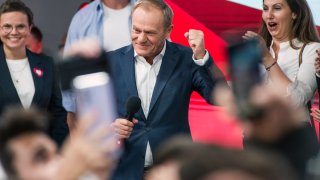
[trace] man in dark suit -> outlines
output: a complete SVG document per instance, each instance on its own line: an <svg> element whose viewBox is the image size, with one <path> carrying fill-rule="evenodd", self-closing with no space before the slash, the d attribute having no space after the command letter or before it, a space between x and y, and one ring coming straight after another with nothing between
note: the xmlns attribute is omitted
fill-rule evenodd
<svg viewBox="0 0 320 180"><path fill-rule="evenodd" d="M111 68L111 74L114 81L117 102L117 106L120 117L125 117L126 111L125 107L126 101L130 96L139 96L142 102L140 110L136 113L132 122L122 118L116 119L112 125L124 145L124 153L114 174L113 179L126 180L132 179L137 180L142 179L144 173L153 163L152 156L159 144L176 134L190 134L190 129L188 121L188 109L191 93L196 91L204 97L208 103L211 103L211 93L218 80L225 81L221 72L214 64L212 59L204 46L204 35L202 31L196 30L189 30L185 35L189 42L191 48L186 47L167 41L173 28L172 21L173 13L170 7L166 3L161 0L139 0L134 8L132 15L132 45L121 48L108 54Z"/></svg>

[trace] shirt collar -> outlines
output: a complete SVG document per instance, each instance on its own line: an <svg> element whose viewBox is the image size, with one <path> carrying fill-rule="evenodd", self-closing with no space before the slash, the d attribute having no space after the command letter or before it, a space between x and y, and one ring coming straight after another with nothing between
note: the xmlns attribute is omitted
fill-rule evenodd
<svg viewBox="0 0 320 180"><path fill-rule="evenodd" d="M290 41L285 41L287 42L281 42L280 45L280 49L289 48L290 46ZM302 43L296 38L295 38L291 40L293 45L298 46ZM273 45L274 41L272 41L270 47L270 49Z"/></svg>
<svg viewBox="0 0 320 180"><path fill-rule="evenodd" d="M98 11L102 10L103 12L103 6L102 2L103 4L102 0L97 0L99 1L95 1L97 2L96 5L96 10Z"/></svg>

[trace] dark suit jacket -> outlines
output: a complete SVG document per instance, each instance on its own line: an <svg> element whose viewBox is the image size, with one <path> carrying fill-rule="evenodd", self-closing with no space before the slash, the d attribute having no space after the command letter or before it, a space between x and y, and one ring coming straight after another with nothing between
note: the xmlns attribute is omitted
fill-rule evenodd
<svg viewBox="0 0 320 180"><path fill-rule="evenodd" d="M56 77L56 73L54 71L54 66L52 58L48 57L49 56L35 54L27 50L27 55L29 62L34 82L35 88L35 93L32 102L31 106L35 106L39 108L48 112L51 117L50 125L48 131L49 134L60 146L67 135L68 135L69 131L66 120L66 112L62 105L62 99L58 81ZM0 46L0 113L1 115L7 106L22 106L21 102L11 78L7 63L6 62L4 51L2 46ZM40 69L43 71L43 75L39 76L34 72L34 68Z"/></svg>
<svg viewBox="0 0 320 180"><path fill-rule="evenodd" d="M112 179L127 180L133 179L138 180L142 179L143 175L144 162L147 143L149 141L153 155L157 147L161 143L174 135L183 133L190 135L190 129L188 121L188 110L191 93L197 90L209 103L211 100L211 92L217 80L211 76L213 60L210 58L208 62L203 66L197 66L192 59L192 49L169 42L167 42L166 50L158 76L152 97L148 118L143 114L142 108L135 114L134 118L138 119L139 123L135 125L130 138L125 141L125 147L124 151L114 175ZM115 89L117 103L117 107L120 117L125 117L126 111L125 104L129 96L138 96L135 80L134 53L133 47L131 45L109 53L108 56L111 68L111 72ZM216 73L223 78L221 71L215 67Z"/></svg>

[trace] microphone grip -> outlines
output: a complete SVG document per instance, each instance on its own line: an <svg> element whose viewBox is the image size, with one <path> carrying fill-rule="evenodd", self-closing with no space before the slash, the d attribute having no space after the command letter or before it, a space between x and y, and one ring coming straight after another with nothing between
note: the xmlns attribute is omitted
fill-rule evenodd
<svg viewBox="0 0 320 180"><path fill-rule="evenodd" d="M128 121L132 122L134 114L135 113L128 113L125 115L125 119L130 120ZM118 140L117 143L118 146L124 145L126 144L122 144L126 141L124 140Z"/></svg>
<svg viewBox="0 0 320 180"><path fill-rule="evenodd" d="M134 114L135 113L127 113L125 117L125 119L126 119L132 122Z"/></svg>

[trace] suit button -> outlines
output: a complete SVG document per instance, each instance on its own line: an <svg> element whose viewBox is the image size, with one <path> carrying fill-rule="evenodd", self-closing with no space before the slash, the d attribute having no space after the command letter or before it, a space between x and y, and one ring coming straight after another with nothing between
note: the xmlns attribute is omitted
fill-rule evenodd
<svg viewBox="0 0 320 180"><path fill-rule="evenodd" d="M145 130L148 132L151 130L150 126L149 128L148 126Z"/></svg>

